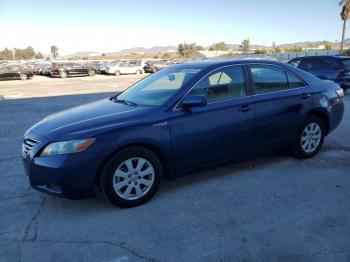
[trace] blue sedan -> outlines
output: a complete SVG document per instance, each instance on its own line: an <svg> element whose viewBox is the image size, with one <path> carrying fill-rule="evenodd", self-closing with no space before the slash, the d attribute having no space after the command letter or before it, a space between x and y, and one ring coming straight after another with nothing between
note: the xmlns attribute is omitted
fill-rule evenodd
<svg viewBox="0 0 350 262"><path fill-rule="evenodd" d="M113 97L76 107L48 116L30 128L24 135L22 150L24 166L31 185L34 189L47 193L74 199L94 196L95 187L100 187L103 195L115 205L123 207L137 206L144 203L153 197L159 187L161 178L170 179L198 169L240 160L253 156L279 150L288 150L297 158L309 158L315 156L322 146L325 137L338 126L342 119L344 109L343 98L343 90L334 82L322 80L310 74L283 63L270 61L232 60L209 60L171 66L145 78L120 94Z"/></svg>

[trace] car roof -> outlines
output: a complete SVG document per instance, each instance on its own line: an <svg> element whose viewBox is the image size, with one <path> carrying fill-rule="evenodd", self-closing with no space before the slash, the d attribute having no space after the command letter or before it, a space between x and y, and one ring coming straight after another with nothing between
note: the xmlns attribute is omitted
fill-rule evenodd
<svg viewBox="0 0 350 262"><path fill-rule="evenodd" d="M330 55L326 56L328 55L325 55L321 56L308 56L298 57L291 60L300 59L316 58L328 58L343 59L350 59L350 56L344 56Z"/></svg>
<svg viewBox="0 0 350 262"><path fill-rule="evenodd" d="M173 65L168 68L189 69L203 69L220 67L228 65L245 64L252 64L250 63L259 64L270 64L281 65L285 65L284 63L275 61L267 60L247 60L227 59L207 59L209 60L204 60L186 63Z"/></svg>

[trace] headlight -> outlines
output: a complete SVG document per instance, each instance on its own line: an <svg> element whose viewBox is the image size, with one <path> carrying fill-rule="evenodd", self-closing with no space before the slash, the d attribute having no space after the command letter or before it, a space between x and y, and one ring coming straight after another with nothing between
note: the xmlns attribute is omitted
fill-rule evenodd
<svg viewBox="0 0 350 262"><path fill-rule="evenodd" d="M40 156L46 156L62 154L67 154L81 152L87 149L95 140L93 137L89 139L73 140L69 141L57 142L52 143L46 146L42 152L41 152Z"/></svg>

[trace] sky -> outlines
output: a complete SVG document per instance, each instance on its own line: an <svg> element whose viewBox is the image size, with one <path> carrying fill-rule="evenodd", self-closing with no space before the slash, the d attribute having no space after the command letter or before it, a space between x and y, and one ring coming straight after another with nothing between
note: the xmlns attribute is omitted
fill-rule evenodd
<svg viewBox="0 0 350 262"><path fill-rule="evenodd" d="M342 22L339 14L341 10L337 0L221 0L214 1L210 0L175 0L171 1L163 0L142 1L136 0L129 1L109 0L92 1L88 0L33 1L15 0L0 0L0 49L6 48L24 48L31 45L35 50L46 54L50 53L50 45L56 45L59 49L59 54L66 55L78 51L111 52L133 47L144 47L176 45L182 42L191 43L206 46L222 41L232 44L239 44L244 39L250 39L251 44L271 45L272 41L279 44L303 41L311 41L324 40L333 41L341 39Z"/></svg>

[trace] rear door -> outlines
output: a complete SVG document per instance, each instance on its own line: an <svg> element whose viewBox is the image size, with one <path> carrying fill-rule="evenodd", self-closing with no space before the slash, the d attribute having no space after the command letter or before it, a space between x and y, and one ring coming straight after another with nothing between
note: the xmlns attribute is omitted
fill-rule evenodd
<svg viewBox="0 0 350 262"><path fill-rule="evenodd" d="M7 66L5 69L4 75L6 79L15 79L19 77L20 73L20 67L16 65L9 65L11 66Z"/></svg>
<svg viewBox="0 0 350 262"><path fill-rule="evenodd" d="M174 159L178 170L189 169L193 167L231 158L242 158L252 153L252 132L254 116L254 109L251 105L252 99L250 92L247 88L246 75L243 66L238 65L221 68L214 71L205 77L190 91L188 95L201 95L207 97L208 104L202 107L192 108L189 110L182 110L181 106L172 112L171 129Z"/></svg>
<svg viewBox="0 0 350 262"><path fill-rule="evenodd" d="M83 68L84 67L80 64L76 63L69 63L69 68L70 74L78 75L82 75L87 73L87 69Z"/></svg>
<svg viewBox="0 0 350 262"><path fill-rule="evenodd" d="M254 124L254 148L255 152L267 151L287 144L294 140L295 135L303 119L300 114L304 108L305 104L309 102L310 96L305 83L292 73L286 71L281 67L276 65L252 64L249 67L251 76L254 95L254 103L256 110L256 116Z"/></svg>

